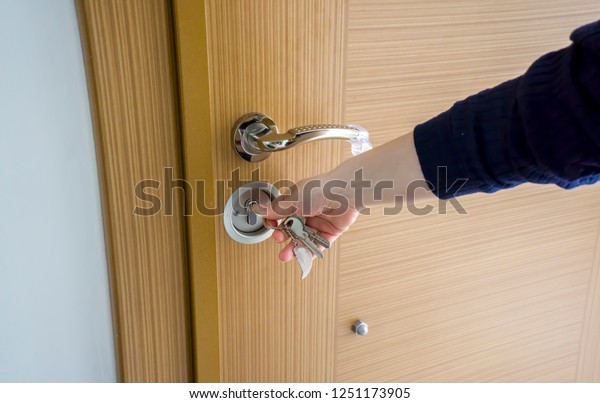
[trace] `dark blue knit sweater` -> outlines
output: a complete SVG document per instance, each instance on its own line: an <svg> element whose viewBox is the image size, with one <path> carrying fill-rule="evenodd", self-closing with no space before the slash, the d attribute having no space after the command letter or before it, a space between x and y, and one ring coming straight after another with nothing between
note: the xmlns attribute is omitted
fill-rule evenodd
<svg viewBox="0 0 600 403"><path fill-rule="evenodd" d="M567 48L547 54L536 61L524 75L458 102L449 110L414 128L415 145L424 175L436 195L443 199L476 192L493 192L518 185L524 182L551 183L567 189L600 180L600 21L576 29L571 36L572 44ZM467 178L466 183L458 190L459 178Z"/></svg>

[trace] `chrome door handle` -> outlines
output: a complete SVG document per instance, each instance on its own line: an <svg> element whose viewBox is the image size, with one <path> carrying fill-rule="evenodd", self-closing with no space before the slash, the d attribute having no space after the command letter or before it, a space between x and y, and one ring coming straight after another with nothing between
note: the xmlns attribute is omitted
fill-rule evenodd
<svg viewBox="0 0 600 403"><path fill-rule="evenodd" d="M271 153L288 149L297 145L320 139L344 139L351 143L353 156L372 149L367 130L357 125L308 125L291 129L286 132L280 132L272 119L266 115L258 113L249 113L239 118L234 125L232 132L233 148L242 159L252 162L259 162L269 157Z"/></svg>

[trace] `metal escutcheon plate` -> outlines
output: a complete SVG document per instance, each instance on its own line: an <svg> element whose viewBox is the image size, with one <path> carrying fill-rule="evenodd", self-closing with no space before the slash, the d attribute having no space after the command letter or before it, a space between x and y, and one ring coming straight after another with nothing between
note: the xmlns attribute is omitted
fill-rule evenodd
<svg viewBox="0 0 600 403"><path fill-rule="evenodd" d="M247 161L252 162L259 162L269 157L270 153L261 151L257 149L250 144L252 137L261 133L273 132L277 133L278 129L274 121L269 117L263 114L257 113L250 113L244 115L237 120L233 127L232 134L233 147L238 156Z"/></svg>
<svg viewBox="0 0 600 403"><path fill-rule="evenodd" d="M224 210L224 226L229 236L237 242L244 244L253 244L261 242L269 238L274 231L264 226L262 217L258 216L255 223L248 219L248 213L244 207L250 199L260 203L266 201L273 200L280 195L279 191L272 185L266 182L253 182L242 186L233 192L226 204Z"/></svg>

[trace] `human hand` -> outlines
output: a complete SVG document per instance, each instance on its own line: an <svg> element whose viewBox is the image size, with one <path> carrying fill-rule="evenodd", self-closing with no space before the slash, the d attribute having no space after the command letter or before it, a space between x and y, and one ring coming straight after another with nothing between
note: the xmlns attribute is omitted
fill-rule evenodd
<svg viewBox="0 0 600 403"><path fill-rule="evenodd" d="M411 132L372 150L346 160L328 173L303 180L268 205L255 204L252 208L258 214L266 218L270 225L277 226L276 220L292 215L306 217L306 225L316 231L328 241L333 242L355 222L361 209L381 205L395 205L399 199L412 202L417 198L429 197L432 193L428 188L416 195L414 191L408 192L414 182L425 183L414 143L414 136ZM289 243L280 251L279 259L286 262L293 258L293 243ZM277 230L272 235L275 241L282 243L289 239L285 231ZM386 184L378 189L378 184Z"/></svg>
<svg viewBox="0 0 600 403"><path fill-rule="evenodd" d="M327 240L332 243L356 221L359 213L342 195L326 198L324 188L328 180L322 177L314 177L303 180L267 205L254 205L253 208L256 213L266 218L270 225L277 226L276 220L292 215L302 216L306 218L305 224ZM282 262L288 262L294 257L293 248L295 247L291 241L280 251L279 258ZM282 230L275 230L272 236L275 241L279 243L286 242L290 237Z"/></svg>

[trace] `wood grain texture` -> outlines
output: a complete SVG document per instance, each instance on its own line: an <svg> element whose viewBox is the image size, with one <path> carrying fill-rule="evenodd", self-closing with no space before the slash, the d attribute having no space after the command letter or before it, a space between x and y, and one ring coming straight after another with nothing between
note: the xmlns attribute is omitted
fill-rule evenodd
<svg viewBox="0 0 600 403"><path fill-rule="evenodd" d="M214 200L214 190L213 157L209 74L205 7L203 1L193 0L176 0L174 4L177 44L181 122L186 179L191 183L202 178L209 185L204 187L206 200ZM220 376L218 294L215 220L213 216L205 215L196 211L187 217L188 241L188 250L192 290L194 376L196 382L219 382ZM188 195L187 202L195 206L193 191Z"/></svg>
<svg viewBox="0 0 600 403"><path fill-rule="evenodd" d="M587 303L583 322L578 364L577 381L582 382L600 382L600 227L598 233L594 260L589 282L587 297ZM600 220L597 221L600 225Z"/></svg>
<svg viewBox="0 0 600 403"><path fill-rule="evenodd" d="M207 0L206 5L211 86L214 169L216 179L230 179L232 170L239 168L242 179L250 180L252 170L259 168L259 178L273 183L286 179L296 180L329 170L339 163L341 143L332 141L313 143L280 153L259 164L250 164L239 159L232 150L230 131L235 120L244 113L256 111L271 115L281 129L312 123L342 123L342 101L345 0L281 1ZM220 216L216 218L221 352L221 380L227 382L291 382L332 381L334 365L335 297L338 256L336 247L329 251L325 260L315 264L309 277L301 282L299 269L294 263L283 265L276 260L279 247L270 241L255 245L241 245L228 238ZM225 199L233 190L227 189Z"/></svg>
<svg viewBox="0 0 600 403"><path fill-rule="evenodd" d="M373 210L371 217L361 217L355 227L340 240L340 272L338 291L336 381L463 381L555 381L598 380L599 299L597 249L600 189L596 186L566 192L556 188L529 185L492 195L474 195L460 199L469 215L458 215L450 205L448 215L413 216L407 211L385 218L381 210ZM600 10L600 2L588 0L571 1L423 1L351 0L349 9L345 119L368 127L376 145L412 130L415 125L449 108L455 101L520 74L540 55L567 45L571 30L591 20ZM369 336L360 339L350 332L351 323L359 318L370 324Z"/></svg>
<svg viewBox="0 0 600 403"><path fill-rule="evenodd" d="M125 382L170 381L185 382L191 380L191 362L187 267L181 195L175 192L174 215L168 217L163 211L151 217L135 216L132 212L138 204L134 192L136 183L144 179L163 180L163 167L173 167L175 178L181 177L181 154L178 118L170 3L162 0L79 0L78 5L94 116L96 144L100 164L105 228L108 252L120 379Z"/></svg>

